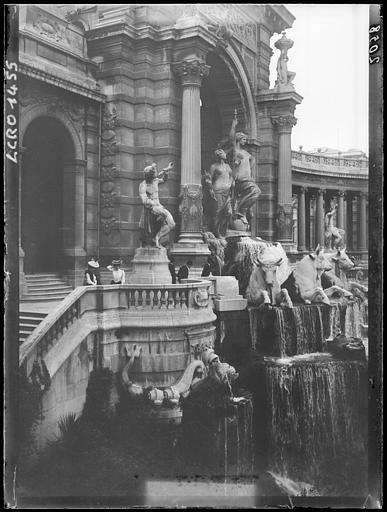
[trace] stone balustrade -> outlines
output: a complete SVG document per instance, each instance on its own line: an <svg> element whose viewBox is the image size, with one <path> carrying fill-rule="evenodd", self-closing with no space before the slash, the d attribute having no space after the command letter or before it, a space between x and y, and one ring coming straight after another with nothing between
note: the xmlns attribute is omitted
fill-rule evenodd
<svg viewBox="0 0 387 512"><path fill-rule="evenodd" d="M182 284L168 285L136 285L132 284L99 286L95 287L78 287L66 297L59 307L48 315L26 341L20 346L20 366L27 359L31 365L34 358L39 357L44 358L51 349L74 324L85 316L89 318L107 315L113 316L119 312L126 312L127 319L137 319L140 323L144 321L144 316L148 318L147 322L151 322L152 319L163 320L177 316L181 319L186 316L190 316L190 323L194 322L195 313L202 319L208 316L207 320L212 321L215 317L212 312L212 302L209 297L210 281L202 280Z"/></svg>
<svg viewBox="0 0 387 512"><path fill-rule="evenodd" d="M368 175L368 160L352 159L346 158L328 157L320 155L311 154L299 151L291 151L292 164L299 167L304 167L307 169L311 169L311 168L319 170L323 172L326 171L345 173L352 173L356 168L356 172Z"/></svg>

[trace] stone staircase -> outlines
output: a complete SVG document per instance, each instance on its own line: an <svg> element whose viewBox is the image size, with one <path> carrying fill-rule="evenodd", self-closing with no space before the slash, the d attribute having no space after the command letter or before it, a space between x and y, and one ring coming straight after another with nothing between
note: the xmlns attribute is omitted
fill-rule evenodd
<svg viewBox="0 0 387 512"><path fill-rule="evenodd" d="M30 335L33 331L47 315L47 313L45 313L34 311L19 311L19 344L23 343Z"/></svg>
<svg viewBox="0 0 387 512"><path fill-rule="evenodd" d="M38 302L55 301L57 302L63 300L72 290L71 286L70 286L56 274L35 274L31 275L26 275L27 289L27 294L22 297L21 302Z"/></svg>
<svg viewBox="0 0 387 512"><path fill-rule="evenodd" d="M47 315L53 309L72 291L72 287L70 286L56 274L52 273L38 273L40 274L26 275L27 293L21 298L19 308L19 344L23 343Z"/></svg>

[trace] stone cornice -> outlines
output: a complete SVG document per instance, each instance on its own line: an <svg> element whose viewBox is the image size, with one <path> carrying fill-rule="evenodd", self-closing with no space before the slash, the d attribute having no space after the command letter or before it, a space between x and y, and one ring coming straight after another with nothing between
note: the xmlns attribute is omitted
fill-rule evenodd
<svg viewBox="0 0 387 512"><path fill-rule="evenodd" d="M74 93L81 95L98 102L106 102L106 96L98 91L94 91L77 81L69 80L55 74L39 68L27 62L23 58L19 58L19 70L21 74L44 82L48 84L56 86Z"/></svg>
<svg viewBox="0 0 387 512"><path fill-rule="evenodd" d="M305 169L295 168L292 163L292 172L295 172L299 174L305 175L305 179L307 180L307 174L314 177L318 177L322 179L329 178L342 179L357 180L364 181L368 181L368 175L360 174L351 174L338 172L320 171L317 169Z"/></svg>

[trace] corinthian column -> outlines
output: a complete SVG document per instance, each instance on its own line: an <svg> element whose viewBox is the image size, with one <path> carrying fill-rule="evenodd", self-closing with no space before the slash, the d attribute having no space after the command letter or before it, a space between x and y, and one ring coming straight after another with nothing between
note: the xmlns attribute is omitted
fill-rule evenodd
<svg viewBox="0 0 387 512"><path fill-rule="evenodd" d="M360 210L359 233L359 240L358 245L359 251L365 252L367 248L366 233L366 205L367 195L363 191L360 195Z"/></svg>
<svg viewBox="0 0 387 512"><path fill-rule="evenodd" d="M279 143L278 174L278 190L277 219L277 236L279 242L292 243L292 188L291 165L291 134L292 128L297 122L296 118L292 115L285 115L272 117L272 123L278 129Z"/></svg>
<svg viewBox="0 0 387 512"><path fill-rule="evenodd" d="M306 230L305 209L305 197L306 187L300 187L298 198L298 251L306 251Z"/></svg>
<svg viewBox="0 0 387 512"><path fill-rule="evenodd" d="M181 187L179 211L180 215L180 233L178 242L173 248L171 252L177 259L179 263L188 258L194 260L194 266L198 267L203 265L209 253L207 246L203 242L201 233L202 229L202 211L201 162L200 100L200 89L203 77L209 74L210 67L198 60L187 60L175 64L173 69L176 75L180 78L182 86L182 128L181 163Z"/></svg>
<svg viewBox="0 0 387 512"><path fill-rule="evenodd" d="M174 72L180 77L183 90L182 97L182 135L181 158L181 201L180 206L181 226L179 242L196 243L201 240L202 216L201 166L201 142L200 119L200 88L203 77L208 75L210 67L197 60L180 62L174 66Z"/></svg>
<svg viewBox="0 0 387 512"><path fill-rule="evenodd" d="M317 191L316 212L316 234L317 242L320 246L324 247L325 237L324 214L324 198L325 190L320 189Z"/></svg>
<svg viewBox="0 0 387 512"><path fill-rule="evenodd" d="M338 197L338 201L337 222L337 227L341 229L345 229L344 222L344 204L345 192L343 191L339 191Z"/></svg>

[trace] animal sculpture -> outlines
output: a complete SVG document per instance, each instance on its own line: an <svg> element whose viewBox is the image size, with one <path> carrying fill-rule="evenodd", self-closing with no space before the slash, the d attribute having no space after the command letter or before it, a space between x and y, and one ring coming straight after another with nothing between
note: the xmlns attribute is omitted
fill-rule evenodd
<svg viewBox="0 0 387 512"><path fill-rule="evenodd" d="M349 294L359 298L365 300L368 295L368 288L360 283L353 281L349 281L347 278L347 271L351 269L355 266L353 262L346 253L346 249L345 247L332 252L326 253L327 259L332 263L333 269L329 271L324 272L321 279L322 281L322 285L326 293L335 286L345 290L347 294Z"/></svg>
<svg viewBox="0 0 387 512"><path fill-rule="evenodd" d="M245 295L248 301L251 305L262 306L268 306L277 305L292 308L293 305L287 290L281 288L278 274L282 274L278 270L284 262L284 254L286 256L280 244L271 245L262 246L260 251L257 255L254 262L255 263Z"/></svg>
<svg viewBox="0 0 387 512"><path fill-rule="evenodd" d="M324 253L324 249L318 245L313 253L308 254L297 263L295 268L286 281L282 283L281 287L287 289L290 297L293 302L302 302L306 304L319 303L330 304L330 299L322 288L321 279L323 272L332 270L332 266Z"/></svg>

